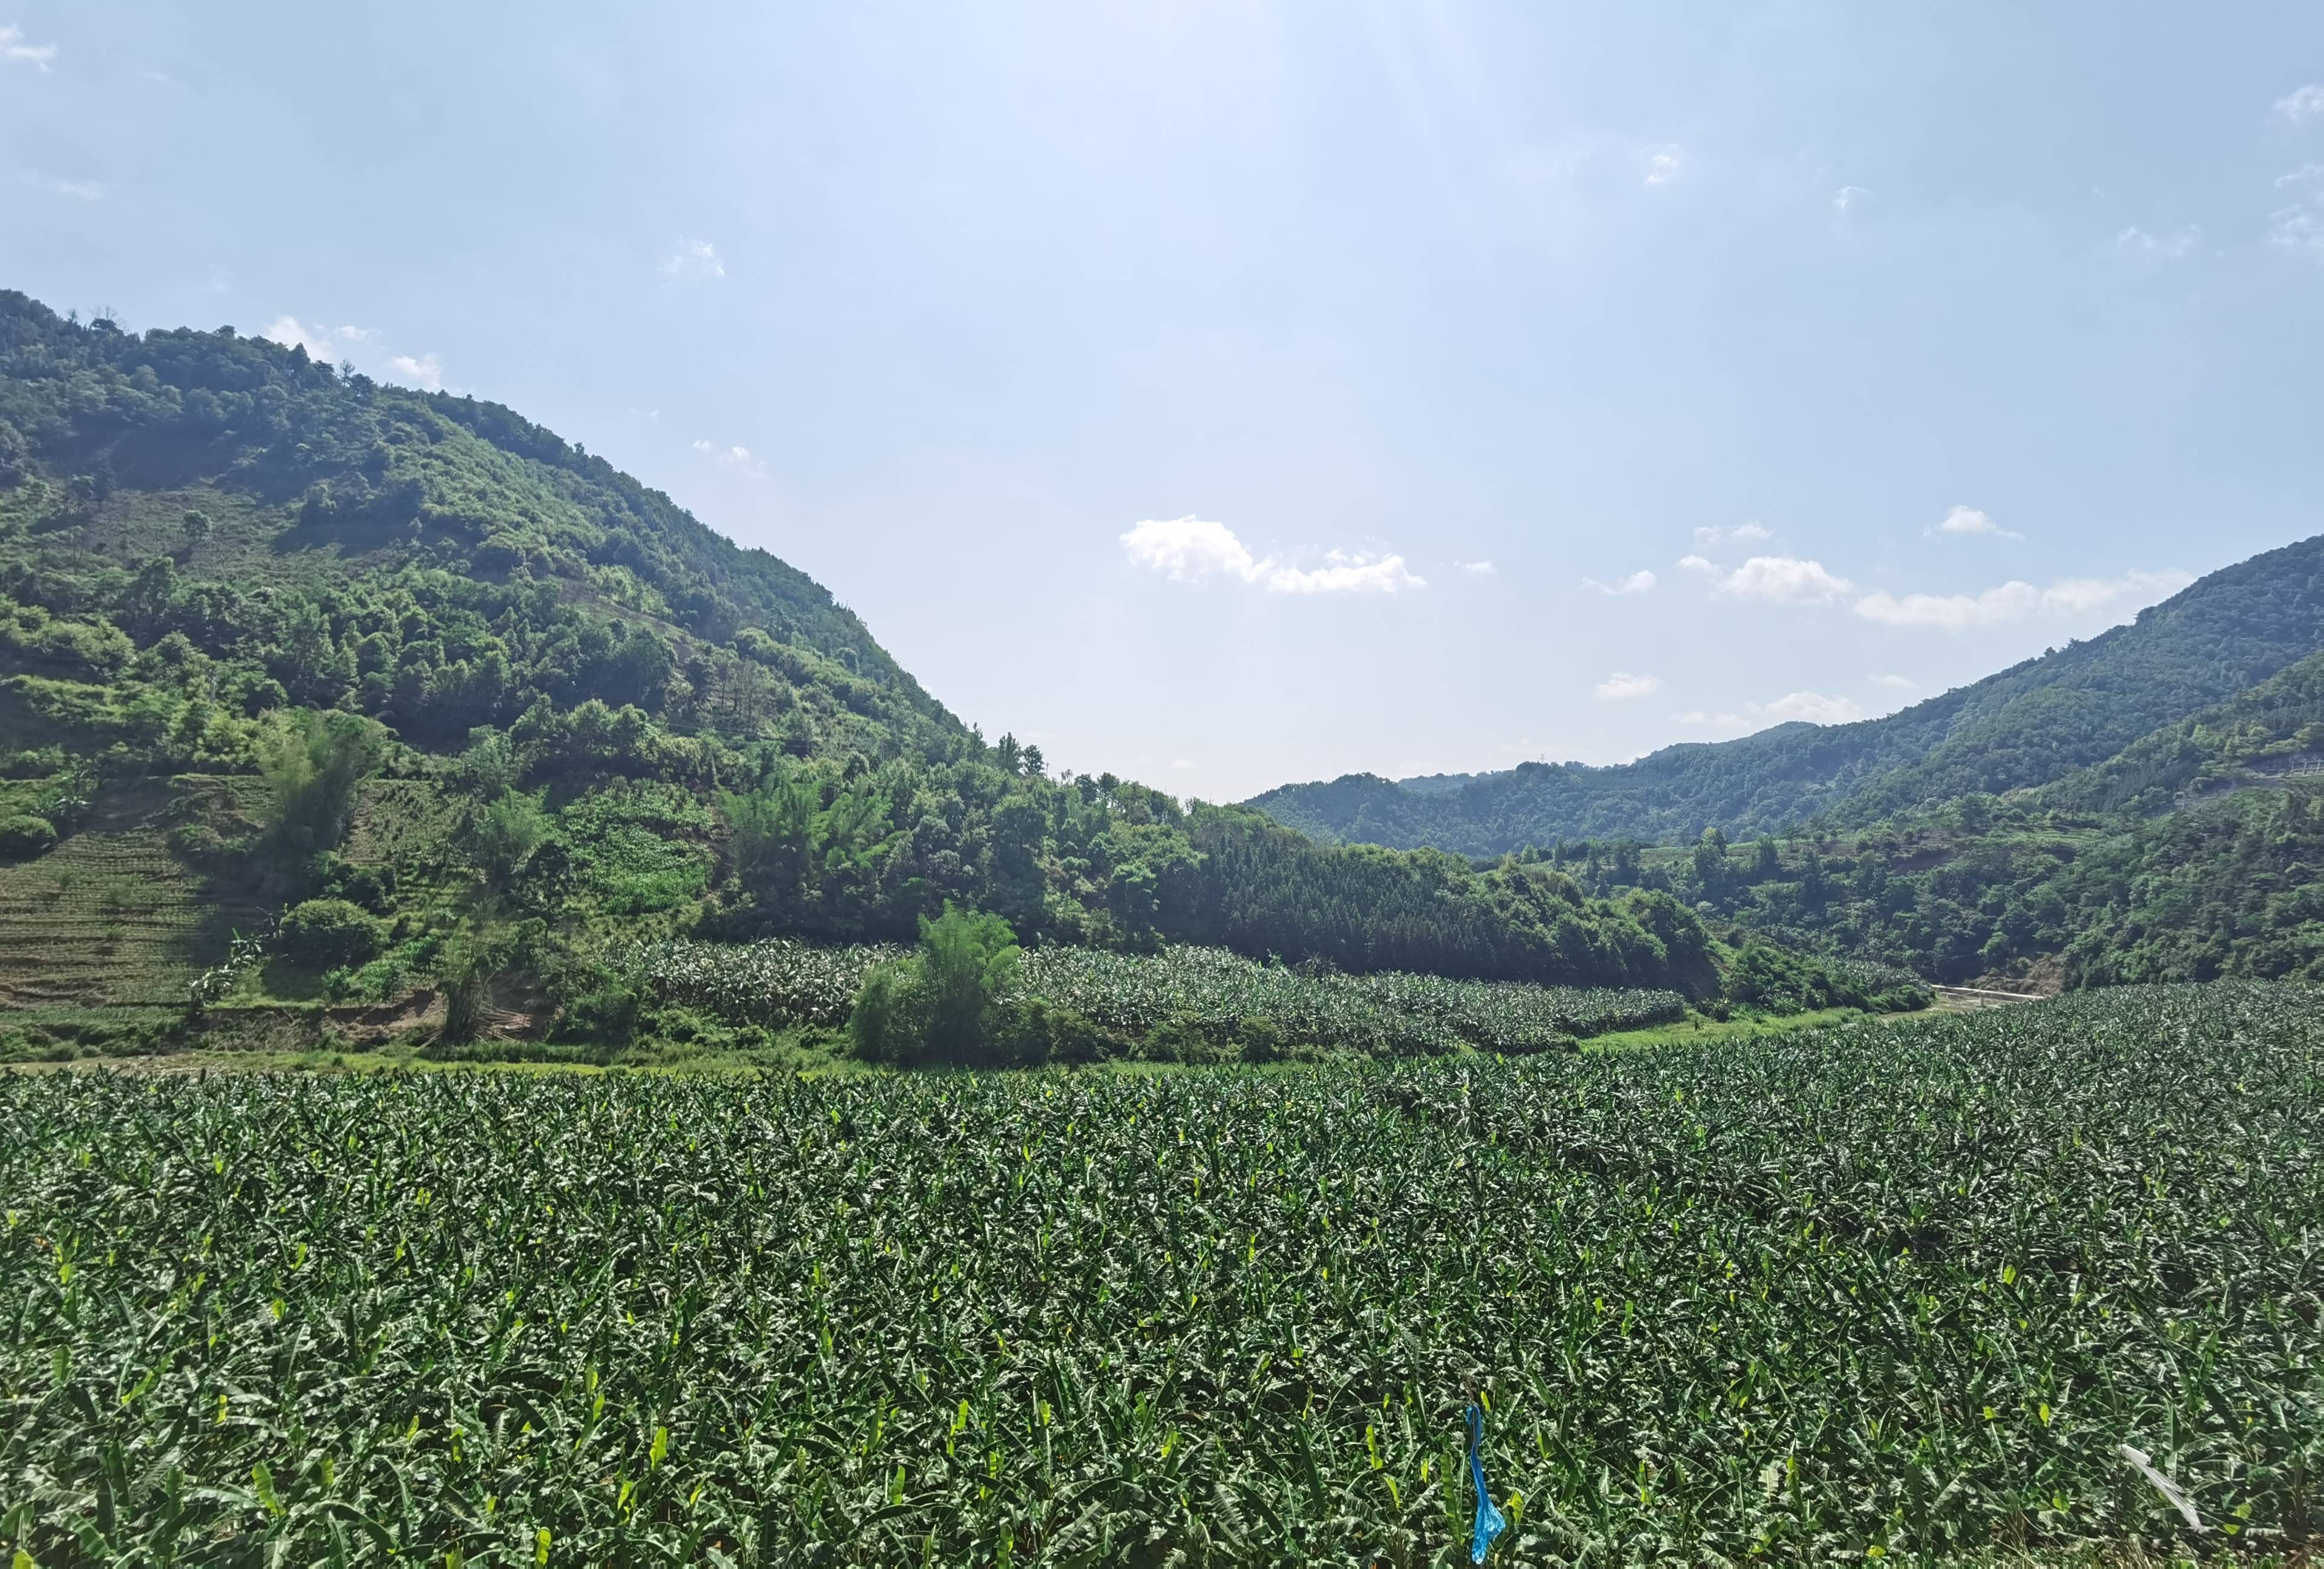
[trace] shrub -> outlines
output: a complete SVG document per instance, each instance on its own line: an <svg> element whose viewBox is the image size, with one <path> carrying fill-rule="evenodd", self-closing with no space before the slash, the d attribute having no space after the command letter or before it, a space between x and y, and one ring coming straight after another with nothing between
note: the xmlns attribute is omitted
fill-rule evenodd
<svg viewBox="0 0 2324 1569"><path fill-rule="evenodd" d="M872 1060L899 1064L930 1062L965 1065L1005 1059L1025 1034L1008 1000L1019 990L1019 952L1012 928L1001 918L958 910L948 904L941 918L921 920L921 946L907 958L877 967L865 977L850 1022L857 1051Z"/></svg>
<svg viewBox="0 0 2324 1569"><path fill-rule="evenodd" d="M337 713L302 712L282 715L257 740L258 763L272 798L272 830L288 849L302 856L336 846L344 832L362 780L380 766L383 747L379 726L358 716Z"/></svg>
<svg viewBox="0 0 2324 1569"><path fill-rule="evenodd" d="M55 828L47 818L30 814L19 814L0 819L0 860L29 860L42 854L54 846L58 837Z"/></svg>
<svg viewBox="0 0 2324 1569"><path fill-rule="evenodd" d="M637 990L620 979L610 979L599 987L567 1001L552 1031L558 1039L585 1041L612 1047L626 1046L636 1037L643 1001ZM668 1033L674 1038L689 1038L695 1031L682 1018Z"/></svg>
<svg viewBox="0 0 2324 1569"><path fill-rule="evenodd" d="M384 924L350 901L338 899L309 900L292 908L282 918L277 934L281 952L297 964L319 971L360 964L374 957L385 940Z"/></svg>

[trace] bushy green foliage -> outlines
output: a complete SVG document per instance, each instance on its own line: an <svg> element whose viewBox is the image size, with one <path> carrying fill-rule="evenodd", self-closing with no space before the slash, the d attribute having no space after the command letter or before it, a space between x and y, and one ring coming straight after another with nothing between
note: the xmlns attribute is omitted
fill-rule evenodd
<svg viewBox="0 0 2324 1569"><path fill-rule="evenodd" d="M280 952L295 963L319 971L363 964L377 955L385 938L383 922L353 903L340 899L325 898L301 901L282 915L275 938Z"/></svg>
<svg viewBox="0 0 2324 1569"><path fill-rule="evenodd" d="M1926 989L1915 987L1908 977L1881 976L1876 966L1830 962L1755 940L1748 943L1735 955L1727 976L1726 996L1738 1002L1777 1016L1842 1007L1883 1009L1920 1005L1920 1001L1899 1002L1895 993L1918 992L1921 1001L1925 1000Z"/></svg>
<svg viewBox="0 0 2324 1569"><path fill-rule="evenodd" d="M32 814L16 814L0 818L0 860L29 860L45 854L56 844L58 837L54 825L45 817Z"/></svg>
<svg viewBox="0 0 2324 1569"><path fill-rule="evenodd" d="M257 737L256 761L272 798L272 832L288 853L300 856L334 848L343 835L360 780L378 766L383 746L376 727L352 715L291 711L281 713Z"/></svg>
<svg viewBox="0 0 2324 1569"><path fill-rule="evenodd" d="M2202 1546L2116 1447L2134 1444L2189 1491L2212 1533L2269 1547L2302 1527L2324 1416L2324 1317L2312 1240L2324 1204L2324 1016L2291 989L2232 986L2115 993L1907 1026L1865 1025L1702 1048L1247 1074L695 1078L687 1075L0 1076L0 1454L12 1546L34 1561L525 1563L742 1562L1017 1563L1428 1563L1467 1541L1458 1397L1473 1376L1490 1402L1483 1461L1514 1526L1497 1551L1512 1563L1951 1561L2034 1541L2063 1558L2094 1540L2127 1561L2163 1561Z"/></svg>
<svg viewBox="0 0 2324 1569"><path fill-rule="evenodd" d="M905 1066L929 1063L974 1066L1004 1058L1017 1034L1020 954L1014 933L1001 918L947 908L940 917L923 920L920 945L909 955L874 966L865 977L850 1020L851 1035L858 1052L871 1060Z"/></svg>

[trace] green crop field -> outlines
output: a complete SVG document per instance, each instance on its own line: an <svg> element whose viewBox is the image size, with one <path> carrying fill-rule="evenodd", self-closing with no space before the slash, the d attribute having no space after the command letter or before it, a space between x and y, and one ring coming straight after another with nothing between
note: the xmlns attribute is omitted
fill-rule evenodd
<svg viewBox="0 0 2324 1569"><path fill-rule="evenodd" d="M1314 974L1245 958L1222 949L1174 945L1150 955L1061 946L1031 949L1023 955L1024 988L1111 1030L1135 1036L1174 1026L1226 1045L1260 1020L1294 1046L1398 1056L1445 1054L1468 1047L1515 1054L1550 1049L1587 1036L1671 1022L1685 1016L1685 1000L1676 992L1467 981L1392 972L1364 975ZM842 1025L870 968L905 951L875 944L831 948L777 938L746 946L675 941L647 948L636 961L658 995L738 1020L769 1025Z"/></svg>
<svg viewBox="0 0 2324 1569"><path fill-rule="evenodd" d="M2186 1537L2181 1517L2116 1449L2131 1443L2186 1489L2217 1543L2277 1552L2308 1530L2324 1439L2323 1020L2304 991L2237 983L2098 994L1993 1013L1804 1031L1757 1043L1598 1056L1468 1057L1290 1071L715 1079L622 1075L0 1078L0 1540L36 1563L1447 1563L1464 1554L1469 1505L1454 1417L1466 1376L1490 1399L1486 1464L1512 1524L1495 1563L1831 1561Z"/></svg>

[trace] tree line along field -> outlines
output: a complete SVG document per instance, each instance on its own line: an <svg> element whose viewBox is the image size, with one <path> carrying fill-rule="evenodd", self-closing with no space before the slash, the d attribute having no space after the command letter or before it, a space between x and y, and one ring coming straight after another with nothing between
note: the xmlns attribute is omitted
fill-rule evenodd
<svg viewBox="0 0 2324 1569"><path fill-rule="evenodd" d="M1474 1377L1490 1407L1484 1462L1513 1525L1496 1562L1835 1561L2189 1538L2181 1518L2116 1449L2130 1443L2185 1487L2216 1545L2279 1554L2306 1539L2323 1435L2319 1017L2297 988L2228 983L2094 993L2000 1012L1807 1031L1738 1048L1359 1063L1291 1072L699 1079L625 1075L1 1078L0 1538L35 1563L1444 1563L1467 1543L1459 1391Z"/></svg>

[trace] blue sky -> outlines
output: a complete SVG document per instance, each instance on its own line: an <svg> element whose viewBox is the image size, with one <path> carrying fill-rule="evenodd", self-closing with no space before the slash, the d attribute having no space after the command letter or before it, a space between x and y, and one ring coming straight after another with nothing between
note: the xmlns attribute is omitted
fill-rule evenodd
<svg viewBox="0 0 2324 1569"><path fill-rule="evenodd" d="M963 716L1039 741L1057 765L1121 771L1212 799L1340 772L1489 769L1538 756L1603 762L1777 722L1881 713L2125 618L2195 575L2318 531L2324 318L2324 11L2122 5L1090 4L1003 6L79 5L0 1L0 284L141 327L188 324L294 336L377 374L504 401L817 577Z"/></svg>

